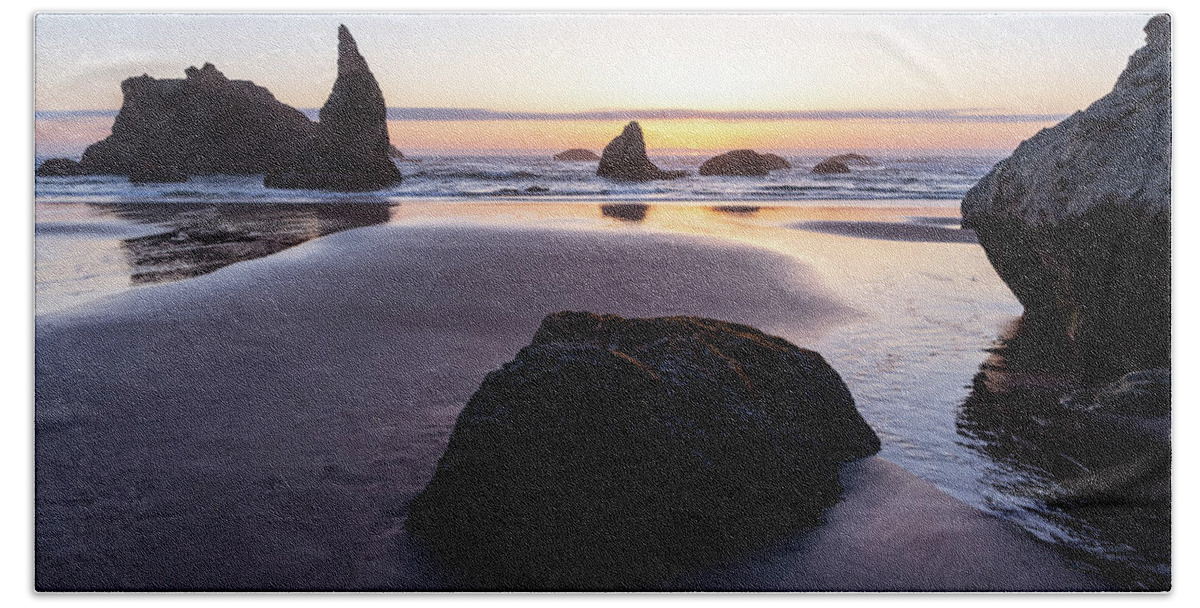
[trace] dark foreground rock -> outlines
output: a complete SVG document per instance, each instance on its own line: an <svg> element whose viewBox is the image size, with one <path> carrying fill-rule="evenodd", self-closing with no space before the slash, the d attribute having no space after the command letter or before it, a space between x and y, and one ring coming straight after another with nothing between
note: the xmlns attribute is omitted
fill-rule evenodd
<svg viewBox="0 0 1200 608"><path fill-rule="evenodd" d="M433 479L412 505L405 525L474 586L497 589L620 589L645 587L692 566L755 547L781 534L814 525L842 493L837 474L841 463L877 453L880 441L859 414L844 383L820 355L745 326L694 317L634 319L564 311L547 317L529 345L501 369L489 374L460 415Z"/></svg>
<svg viewBox="0 0 1200 608"><path fill-rule="evenodd" d="M584 149L570 149L555 155L553 160L566 161L593 161L600 160L600 157L590 150Z"/></svg>
<svg viewBox="0 0 1200 608"><path fill-rule="evenodd" d="M775 155L773 160L752 150L734 150L706 160L700 167L699 175L763 176L768 175L771 170L778 167L781 160L786 166L786 161Z"/></svg>
<svg viewBox="0 0 1200 608"><path fill-rule="evenodd" d="M962 203L963 227L974 229L996 271L1024 306L1027 324L1067 345L1069 359L1100 377L1109 378L1134 370L1170 366L1171 143L1172 139L1170 18L1160 14L1145 25L1146 45L1134 54L1111 92L1084 110L1024 142L968 192Z"/></svg>
<svg viewBox="0 0 1200 608"><path fill-rule="evenodd" d="M603 150L597 172L597 176L624 181L647 181L663 179L673 179L685 176L687 171L665 171L660 169L650 161L646 153L643 134L640 126L635 120L626 125L621 135L613 139Z"/></svg>
<svg viewBox="0 0 1200 608"><path fill-rule="evenodd" d="M389 141L386 118L386 104L380 88L347 28L343 24L339 27L338 74L332 92L320 111L317 131L295 163L267 174L264 183L267 187L317 189L343 191L368 191L381 189L400 182L401 174L389 157Z"/></svg>

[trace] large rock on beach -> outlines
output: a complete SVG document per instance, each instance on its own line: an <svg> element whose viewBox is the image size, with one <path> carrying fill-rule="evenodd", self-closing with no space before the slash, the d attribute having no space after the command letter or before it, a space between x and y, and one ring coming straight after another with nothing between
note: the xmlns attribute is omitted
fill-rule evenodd
<svg viewBox="0 0 1200 608"><path fill-rule="evenodd" d="M571 149L554 155L554 160L563 161L593 161L600 160L600 157L590 150L584 149Z"/></svg>
<svg viewBox="0 0 1200 608"><path fill-rule="evenodd" d="M764 153L759 155L766 160L770 170L790 169L792 166L787 160L780 156L772 153Z"/></svg>
<svg viewBox="0 0 1200 608"><path fill-rule="evenodd" d="M968 192L962 203L963 227L974 229L993 266L1025 308L1026 325L1066 346L1067 355L1079 368L1107 379L1132 370L1170 367L1171 145L1172 141L1170 17L1159 14L1145 26L1146 45L1133 54L1112 91L1084 110L1022 143L1010 157L1000 162Z"/></svg>
<svg viewBox="0 0 1200 608"><path fill-rule="evenodd" d="M401 174L389 157L390 142L387 129L386 104L379 86L348 29L339 25L338 75L331 93L320 111L317 130L297 162L280 170L268 173L264 182L267 187L319 189L342 191L366 191L382 189L401 181Z"/></svg>
<svg viewBox="0 0 1200 608"><path fill-rule="evenodd" d="M706 160L699 168L699 175L763 176L768 175L772 168L778 167L778 161L773 160L752 150L747 149L728 152ZM776 159L783 160L776 155Z"/></svg>
<svg viewBox="0 0 1200 608"><path fill-rule="evenodd" d="M109 137L88 147L79 164L83 173L127 175L139 182L178 181L190 175L266 173L287 162L315 131L315 126L303 113L276 100L269 91L249 81L229 79L210 63L200 68L188 67L185 79L156 79L147 75L126 79L121 85L124 100Z"/></svg>
<svg viewBox="0 0 1200 608"><path fill-rule="evenodd" d="M597 176L624 181L647 181L663 179L674 179L686 175L686 171L665 171L660 169L650 161L646 153L644 137L640 126L635 120L626 125L621 135L613 139L603 150L597 172Z"/></svg>
<svg viewBox="0 0 1200 608"><path fill-rule="evenodd" d="M746 326L695 317L632 319L581 312L563 312L547 316L531 342L512 361L488 375L461 413L432 480L412 505L405 525L472 586L496 589L642 589L690 567L756 547L781 534L814 525L841 494L839 464L877 453L880 441L859 414L844 382L820 355Z"/></svg>

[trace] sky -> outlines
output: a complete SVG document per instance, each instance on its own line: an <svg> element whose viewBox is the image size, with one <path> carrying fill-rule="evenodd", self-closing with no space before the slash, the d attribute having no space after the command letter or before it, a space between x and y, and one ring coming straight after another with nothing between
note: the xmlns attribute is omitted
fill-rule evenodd
<svg viewBox="0 0 1200 608"><path fill-rule="evenodd" d="M252 80L295 108L317 108L323 103L336 76L336 25L347 24L394 111L389 126L395 144L405 150L602 148L628 119L641 119L649 148L665 150L755 148L766 150L815 149L1007 149L1107 93L1131 53L1143 44L1142 27L1151 13L1007 13L539 14L224 14L162 15L42 14L35 19L35 109L42 114L36 129L38 150L73 151L106 135L112 115L63 117L53 111L116 110L121 106L120 80L145 73L157 78L180 78L185 67L211 62L231 78Z"/></svg>

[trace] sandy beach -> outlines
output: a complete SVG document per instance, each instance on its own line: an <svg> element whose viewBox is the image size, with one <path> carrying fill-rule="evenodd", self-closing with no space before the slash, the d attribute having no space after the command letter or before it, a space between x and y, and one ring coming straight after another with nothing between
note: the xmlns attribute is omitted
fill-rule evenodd
<svg viewBox="0 0 1200 608"><path fill-rule="evenodd" d="M1092 589L1101 584L1073 570L1058 554L1019 528L954 499L891 462L911 450L887 405L903 387L881 386L867 378L880 361L852 360L867 318L906 329L903 322L929 282L961 281L976 287L917 317L975 309L974 337L996 331L985 322L1012 310L981 252L961 243L867 240L788 227L803 221L929 221L927 209L765 209L752 213L728 213L701 206L654 205L640 222L605 216L590 205L421 205L393 206L389 224L347 230L187 280L137 288L37 318L37 584L40 589L377 589L440 588L448 579L401 531L407 505L431 477L458 412L486 373L513 357L547 313L584 309L627 316L698 315L753 325L824 353L841 373L886 446L882 455L843 471L847 494L822 529L709 572L696 573L695 587L719 589ZM944 270L897 292L895 281L912 283L914 258L917 274L932 263ZM957 346L921 336L938 350L918 358L956 357ZM914 353L895 351L891 365L905 365ZM961 255L949 260L936 247L954 247ZM962 384L979 362L967 358ZM949 391L927 376L910 379ZM849 255L875 247L875 255Z"/></svg>

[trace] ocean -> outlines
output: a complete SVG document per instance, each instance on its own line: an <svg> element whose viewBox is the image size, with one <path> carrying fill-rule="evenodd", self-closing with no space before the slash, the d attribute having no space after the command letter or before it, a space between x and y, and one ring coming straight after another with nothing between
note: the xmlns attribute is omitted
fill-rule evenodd
<svg viewBox="0 0 1200 608"><path fill-rule="evenodd" d="M935 155L909 154L872 155L874 165L854 165L850 174L816 175L810 168L831 154L780 154L793 165L763 177L699 176L698 167L716 152L651 157L660 168L688 170L691 174L681 179L640 183L615 182L595 176L597 162L554 161L551 154L525 154L440 154L416 155L397 162L404 180L392 188L367 194L345 194L314 191L269 189L262 186L262 176L196 176L183 183L134 185L120 176L93 176L35 179L35 198L40 202L329 202L346 200L388 202L417 199L514 199L563 202L571 200L641 202L698 201L750 201L786 205L814 201L881 202L901 200L920 200L947 206L956 205L968 189L1005 155L1001 153L973 152Z"/></svg>

